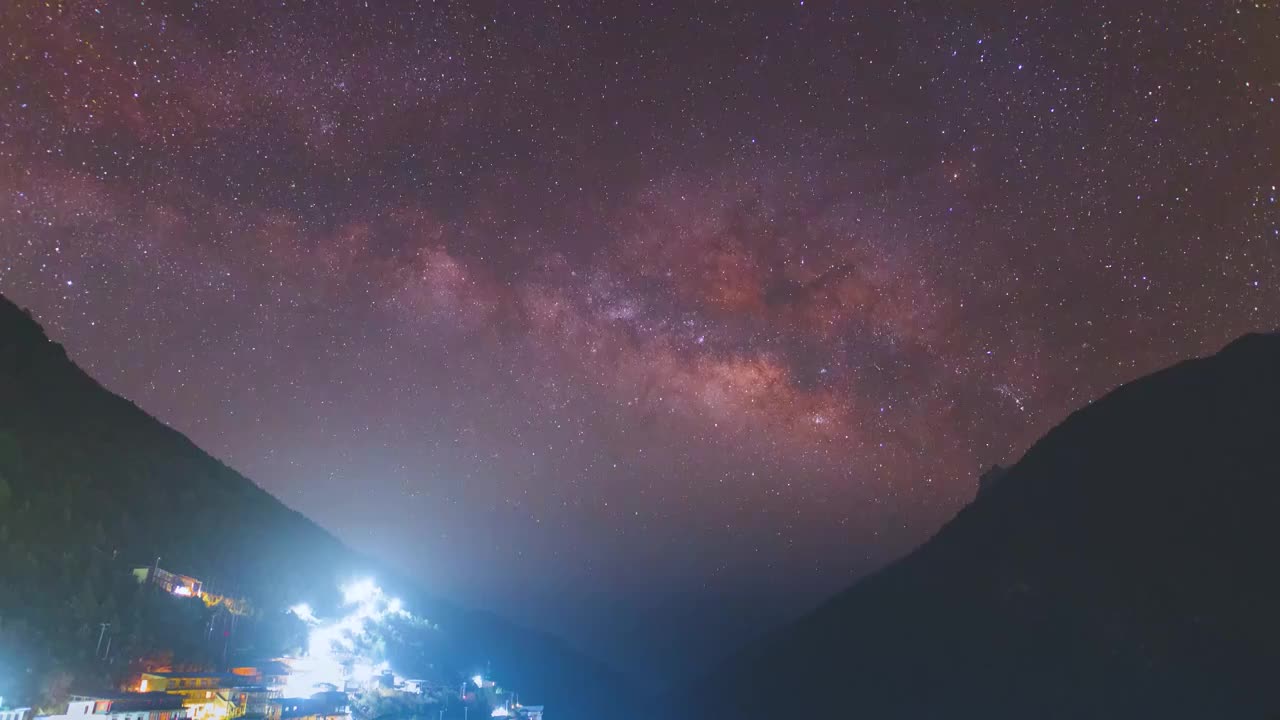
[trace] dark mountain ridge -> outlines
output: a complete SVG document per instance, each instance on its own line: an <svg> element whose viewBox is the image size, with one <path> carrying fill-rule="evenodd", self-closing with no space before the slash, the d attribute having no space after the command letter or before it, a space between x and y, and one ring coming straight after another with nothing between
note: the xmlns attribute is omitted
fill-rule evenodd
<svg viewBox="0 0 1280 720"><path fill-rule="evenodd" d="M94 656L101 623L115 620L114 629L137 623L121 600L129 565L150 565L159 555L162 567L199 577L221 592L246 597L259 609L278 609L303 600L331 610L337 604L339 582L371 575L416 613L441 626L445 643L436 649L441 663L466 674L489 665L498 679L532 702L544 702L559 717L584 717L621 692L618 677L548 636L517 627L491 615L461 609L428 594L400 572L354 552L328 533L127 400L113 394L79 369L27 313L0 295L0 667L15 668L8 691L36 695L54 668L78 671L101 665Z"/></svg>
<svg viewBox="0 0 1280 720"><path fill-rule="evenodd" d="M1123 386L1073 414L1043 437L1012 467L987 478L978 497L918 550L833 598L812 613L743 652L671 702L681 717L798 718L868 717L877 718L1246 718L1280 712L1280 581L1275 556L1280 540L1280 334L1244 336L1213 356L1185 362Z"/></svg>

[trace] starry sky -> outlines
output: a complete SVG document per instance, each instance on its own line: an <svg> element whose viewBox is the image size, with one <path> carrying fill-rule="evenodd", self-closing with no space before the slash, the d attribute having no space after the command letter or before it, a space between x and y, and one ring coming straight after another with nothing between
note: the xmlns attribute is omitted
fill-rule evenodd
<svg viewBox="0 0 1280 720"><path fill-rule="evenodd" d="M1067 413L1119 383L1276 323L1280 306L1280 10L1275 2L696 2L540 2L7 0L0 16L0 291L30 309L86 370L353 544L403 565L439 594L556 632L620 665L639 661L620 638L698 606L753 621L797 612L920 543L973 496L982 469L1011 460Z"/></svg>

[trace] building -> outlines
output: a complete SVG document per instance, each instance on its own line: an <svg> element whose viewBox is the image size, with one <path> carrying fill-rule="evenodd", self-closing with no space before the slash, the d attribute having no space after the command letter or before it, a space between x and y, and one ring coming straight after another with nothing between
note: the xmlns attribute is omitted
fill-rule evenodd
<svg viewBox="0 0 1280 720"><path fill-rule="evenodd" d="M279 720L280 712L280 706L276 701L279 697L279 693L274 693L264 685L233 687L222 693L237 707L237 714L233 717L248 718L255 720Z"/></svg>
<svg viewBox="0 0 1280 720"><path fill-rule="evenodd" d="M250 697L261 695L261 705L264 709L269 695L266 689L246 683L244 677L227 673L172 673L150 672L141 674L138 691L169 693L180 697L187 710L190 720L230 720L246 715Z"/></svg>
<svg viewBox="0 0 1280 720"><path fill-rule="evenodd" d="M151 583L176 596L200 598L209 608L220 607L235 615L244 616L250 613L249 603L243 598L209 592L202 581L196 578L171 572L157 567L137 567L132 570L132 574L140 584Z"/></svg>
<svg viewBox="0 0 1280 720"><path fill-rule="evenodd" d="M231 669L231 674L240 680L232 690L232 694L237 696L238 701L244 708L244 717L250 720L279 720L280 705L274 701L283 696L284 685L288 677L288 668L280 663L271 662L261 664L236 666Z"/></svg>
<svg viewBox="0 0 1280 720"><path fill-rule="evenodd" d="M40 720L185 720L188 716L181 697L161 692L117 693L87 696L73 695L64 715L46 716Z"/></svg>
<svg viewBox="0 0 1280 720"><path fill-rule="evenodd" d="M0 709L0 720L28 720L31 708L22 708Z"/></svg>
<svg viewBox="0 0 1280 720"><path fill-rule="evenodd" d="M496 718L515 718L518 720L543 720L543 706L524 706L517 703L515 704L502 705L492 710L491 717Z"/></svg>
<svg viewBox="0 0 1280 720"><path fill-rule="evenodd" d="M243 679L246 683L264 686L271 693L271 697L276 698L283 696L283 690L289 678L290 668L283 662L273 660L265 662L233 667L231 673Z"/></svg>
<svg viewBox="0 0 1280 720"><path fill-rule="evenodd" d="M141 676L139 692L161 692L176 693L186 699L194 700L211 698L214 690L231 687L243 683L244 677L228 673L197 672L143 672Z"/></svg>
<svg viewBox="0 0 1280 720"><path fill-rule="evenodd" d="M194 597L204 597L203 582L193 577L173 573L156 567L139 567L133 569L133 575L138 582L144 584L150 582L170 593L181 596Z"/></svg>
<svg viewBox="0 0 1280 720"><path fill-rule="evenodd" d="M350 720L349 700L347 694L342 692L321 692L314 695L310 698L283 698L277 701L280 708L279 720Z"/></svg>

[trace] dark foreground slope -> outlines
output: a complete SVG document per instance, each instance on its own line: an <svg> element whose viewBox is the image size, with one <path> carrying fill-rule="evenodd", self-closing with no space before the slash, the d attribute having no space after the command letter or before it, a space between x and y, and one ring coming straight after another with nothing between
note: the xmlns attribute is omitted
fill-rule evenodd
<svg viewBox="0 0 1280 720"><path fill-rule="evenodd" d="M582 717L617 693L616 678L547 637L516 628L490 616L461 610L416 591L412 583L349 550L332 536L125 399L112 394L80 370L25 312L0 296L0 683L0 694L48 695L46 685L64 670L80 680L97 672L102 682L132 656L149 651L156 638L173 634L156 626L155 609L139 605L127 568L150 564L160 555L162 566L199 577L221 592L247 597L264 613L298 601L335 602L338 582L370 575L404 597L413 611L440 625L442 640L432 641L430 662L468 675L488 663L497 677L532 702L544 701L557 717ZM103 622L111 623L113 665L95 659ZM235 641L250 650L266 649L251 636Z"/></svg>
<svg viewBox="0 0 1280 720"><path fill-rule="evenodd" d="M671 703L680 716L754 718L1262 718L1280 715L1280 335L1242 337L1214 357L1190 361L1122 387L1074 414L1033 446L1019 462L917 552L840 594L808 617L749 650Z"/></svg>

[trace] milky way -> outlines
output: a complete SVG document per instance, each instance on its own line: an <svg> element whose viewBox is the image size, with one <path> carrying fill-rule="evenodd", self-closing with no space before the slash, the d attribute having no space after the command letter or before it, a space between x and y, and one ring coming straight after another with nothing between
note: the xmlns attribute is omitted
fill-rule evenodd
<svg viewBox="0 0 1280 720"><path fill-rule="evenodd" d="M0 11L0 290L29 308L91 373L356 545L404 564L440 593L554 629L573 629L577 610L606 603L625 614L671 593L748 604L771 593L793 612L919 543L968 500L985 465L1010 461L1068 412L1123 381L1278 322L1280 239L1280 13L1274 3L772 3L630 3L8 2Z"/></svg>

